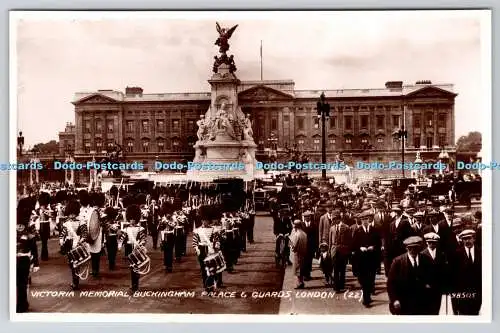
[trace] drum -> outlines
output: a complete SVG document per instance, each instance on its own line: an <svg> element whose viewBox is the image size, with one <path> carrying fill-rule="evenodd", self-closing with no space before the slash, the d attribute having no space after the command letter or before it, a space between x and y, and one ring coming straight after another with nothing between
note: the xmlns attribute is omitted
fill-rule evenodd
<svg viewBox="0 0 500 333"><path fill-rule="evenodd" d="M88 215L88 222L87 220L89 235L89 239L92 243L96 241L97 240L99 236L101 231L100 226L100 220L99 213L97 209L92 209Z"/></svg>
<svg viewBox="0 0 500 333"><path fill-rule="evenodd" d="M222 252L221 253L220 251L216 253L208 256L204 259L205 270L206 269L208 275L211 276L222 272L226 269L226 265Z"/></svg>
<svg viewBox="0 0 500 333"><path fill-rule="evenodd" d="M163 233L162 234L161 241L168 244L173 244L175 238L174 231L175 230L165 230L161 232Z"/></svg>
<svg viewBox="0 0 500 333"><path fill-rule="evenodd" d="M90 253L89 252L86 247L80 245L75 248L69 251L68 256L70 263L72 264L74 268L78 267L87 262L91 259Z"/></svg>
<svg viewBox="0 0 500 333"><path fill-rule="evenodd" d="M131 267L136 273L143 274L143 275L149 273L150 267L150 260L149 255L148 257L144 248L140 246L137 246L128 256L129 263Z"/></svg>
<svg viewBox="0 0 500 333"><path fill-rule="evenodd" d="M175 237L180 237L184 235L184 227L179 225L177 226L175 226L174 230L175 234Z"/></svg>
<svg viewBox="0 0 500 333"><path fill-rule="evenodd" d="M236 240L239 236L239 229L240 228L236 227L232 229L233 234Z"/></svg>
<svg viewBox="0 0 500 333"><path fill-rule="evenodd" d="M202 244L198 245L198 246L200 253L200 257L206 257L208 254L208 245L204 244Z"/></svg>

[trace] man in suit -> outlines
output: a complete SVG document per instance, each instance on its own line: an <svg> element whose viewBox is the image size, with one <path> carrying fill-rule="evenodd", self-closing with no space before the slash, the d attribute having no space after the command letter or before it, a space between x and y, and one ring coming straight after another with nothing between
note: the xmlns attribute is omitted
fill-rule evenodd
<svg viewBox="0 0 500 333"><path fill-rule="evenodd" d="M482 303L482 261L481 250L475 244L475 240L476 232L471 229L465 229L459 235L462 244L457 250L451 262L451 271L453 280L450 294L451 298L453 311L455 315L479 315Z"/></svg>
<svg viewBox="0 0 500 333"><path fill-rule="evenodd" d="M399 206L392 209L392 213L393 219L390 225L389 230L389 234L386 240L384 246L384 266L387 277L390 270L391 262L392 264L393 259L402 254L406 253L406 248L403 243L405 239L413 235L413 230L411 226L407 217L403 213L402 208Z"/></svg>
<svg viewBox="0 0 500 333"><path fill-rule="evenodd" d="M315 255L318 248L318 227L316 223L312 219L312 212L308 210L303 213L302 216L303 225L302 228L307 236L307 252L304 265L305 275L304 279L307 281L311 280L312 265L313 259Z"/></svg>
<svg viewBox="0 0 500 333"><path fill-rule="evenodd" d="M395 258L391 266L387 283L387 290L390 302L389 307L392 314L397 315L423 315L427 314L429 305L431 285L430 273L432 272L432 264L430 258L420 253L423 241L421 237L417 236L412 236L403 241L407 249L407 253L401 255Z"/></svg>
<svg viewBox="0 0 500 333"><path fill-rule="evenodd" d="M423 235L428 247L421 252L422 255L427 256L432 262L431 271L429 275L432 280L430 284L431 288L429 291L429 305L427 315L439 315L443 293L446 293L446 284L448 283L449 277L447 269L447 260L443 252L438 247L440 236L432 231Z"/></svg>
<svg viewBox="0 0 500 333"><path fill-rule="evenodd" d="M413 234L413 235L421 237L425 236L424 235L424 224L423 226L424 213L420 211L418 211L413 215L413 219L414 223L412 224Z"/></svg>
<svg viewBox="0 0 500 333"><path fill-rule="evenodd" d="M358 280L361 286L363 293L363 305L366 307L371 307L371 296L375 288L376 271L380 263L377 257L377 253L380 249L381 245L381 241L379 233L370 225L373 219L373 212L371 209L363 212L358 216L362 223L362 225L356 229L353 241L353 251L357 254L358 268Z"/></svg>
<svg viewBox="0 0 500 333"><path fill-rule="evenodd" d="M441 229L440 240L442 249L448 257L453 256L458 248L458 242L455 234L453 230L453 218L454 210L449 207L442 207L441 209L442 211L439 218L440 222L439 223L439 229Z"/></svg>
<svg viewBox="0 0 500 333"><path fill-rule="evenodd" d="M326 204L326 212L325 214L321 216L319 223L319 243L327 243L329 246L329 234L331 226L333 222L333 204L330 200Z"/></svg>
<svg viewBox="0 0 500 333"><path fill-rule="evenodd" d="M352 239L352 234L349 226L340 219L333 222L334 223L330 230L329 242L330 246L330 253L333 260L334 276L334 285L335 291L340 292L345 288L345 278L347 262L351 253Z"/></svg>

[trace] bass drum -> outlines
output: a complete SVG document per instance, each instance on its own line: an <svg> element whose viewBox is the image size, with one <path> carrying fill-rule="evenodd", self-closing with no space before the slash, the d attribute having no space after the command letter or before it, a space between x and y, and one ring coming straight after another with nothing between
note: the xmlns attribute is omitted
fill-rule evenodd
<svg viewBox="0 0 500 333"><path fill-rule="evenodd" d="M93 244L99 237L101 232L100 225L100 217L99 213L97 209L91 209L88 215L88 223L87 221L88 229L89 239Z"/></svg>

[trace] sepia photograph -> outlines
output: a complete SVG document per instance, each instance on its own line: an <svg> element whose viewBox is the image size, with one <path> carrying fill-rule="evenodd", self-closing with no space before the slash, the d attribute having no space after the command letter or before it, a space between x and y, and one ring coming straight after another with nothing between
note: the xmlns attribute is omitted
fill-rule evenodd
<svg viewBox="0 0 500 333"><path fill-rule="evenodd" d="M10 304L12 321L199 321L426 322L491 322L492 218L491 175L500 165L491 160L491 10L409 10L405 11L234 11L179 12L89 11L10 11L10 160L0 168L10 171Z"/></svg>

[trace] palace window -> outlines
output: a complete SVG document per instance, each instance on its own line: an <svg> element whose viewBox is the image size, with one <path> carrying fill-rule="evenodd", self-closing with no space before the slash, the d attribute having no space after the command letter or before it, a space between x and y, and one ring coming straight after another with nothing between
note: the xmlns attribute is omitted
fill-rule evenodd
<svg viewBox="0 0 500 333"><path fill-rule="evenodd" d="M86 140L84 143L84 149L85 153L90 153L91 148L91 144L90 141Z"/></svg>
<svg viewBox="0 0 500 333"><path fill-rule="evenodd" d="M400 116L398 115L393 115L392 117L393 123L393 127L398 128L401 126L400 121Z"/></svg>
<svg viewBox="0 0 500 333"><path fill-rule="evenodd" d="M188 125L188 131L191 132L195 130L195 124L194 120L188 120L187 127Z"/></svg>
<svg viewBox="0 0 500 333"><path fill-rule="evenodd" d="M438 117L438 127L441 128L446 128L446 115L444 114L440 114Z"/></svg>
<svg viewBox="0 0 500 333"><path fill-rule="evenodd" d="M107 148L108 152L113 151L114 149L114 143L110 142L107 143Z"/></svg>
<svg viewBox="0 0 500 333"><path fill-rule="evenodd" d="M368 139L364 137L364 138L361 139L361 143L364 144L368 144Z"/></svg>
<svg viewBox="0 0 500 333"><path fill-rule="evenodd" d="M426 126L431 127L433 126L433 113L429 112L426 115Z"/></svg>
<svg viewBox="0 0 500 333"><path fill-rule="evenodd" d="M368 128L368 124L369 120L367 115L361 115L360 119L361 121L360 120L361 125L361 129L366 129Z"/></svg>
<svg viewBox="0 0 500 333"><path fill-rule="evenodd" d="M102 127L102 121L100 120L96 120L95 124L96 128L96 132L102 132L103 128Z"/></svg>
<svg viewBox="0 0 500 333"><path fill-rule="evenodd" d="M180 123L179 120L175 119L176 120L172 120L172 130L175 131L179 131L180 127Z"/></svg>
<svg viewBox="0 0 500 333"><path fill-rule="evenodd" d="M156 130L159 132L164 132L165 130L165 124L164 120L156 120Z"/></svg>
<svg viewBox="0 0 500 333"><path fill-rule="evenodd" d="M276 118L272 118L271 121L271 129L272 131L276 131L278 128L278 120Z"/></svg>
<svg viewBox="0 0 500 333"><path fill-rule="evenodd" d="M336 139L332 138L329 140L329 144L334 145L336 144Z"/></svg>
<svg viewBox="0 0 500 333"><path fill-rule="evenodd" d="M415 148L419 148L421 145L421 137L419 136L414 136L414 146Z"/></svg>
<svg viewBox="0 0 500 333"><path fill-rule="evenodd" d="M147 120L142 120L141 125L142 123L142 132L146 133L149 132L149 121Z"/></svg>
<svg viewBox="0 0 500 333"><path fill-rule="evenodd" d="M377 115L376 118L377 125L377 129L383 129L384 127L384 116L382 115Z"/></svg>
<svg viewBox="0 0 500 333"><path fill-rule="evenodd" d="M320 139L314 139L313 142L313 150L318 151L320 150Z"/></svg>
<svg viewBox="0 0 500 333"><path fill-rule="evenodd" d="M179 152L180 150L180 143L178 139L173 139L172 142L172 147L174 152Z"/></svg>
<svg viewBox="0 0 500 333"><path fill-rule="evenodd" d="M317 129L319 128L319 124L320 122L319 118L315 116L313 119L314 124L314 128Z"/></svg>
<svg viewBox="0 0 500 333"><path fill-rule="evenodd" d="M446 135L444 134L440 134L439 137L439 146L442 147L446 146Z"/></svg>
<svg viewBox="0 0 500 333"><path fill-rule="evenodd" d="M381 137L378 137L377 140L378 143L382 144L384 141L385 140Z"/></svg>
<svg viewBox="0 0 500 333"><path fill-rule="evenodd" d="M145 140L142 143L142 151L145 152L149 152L149 141Z"/></svg>
<svg viewBox="0 0 500 333"><path fill-rule="evenodd" d="M421 126L421 116L419 115L414 115L414 128L420 128Z"/></svg>
<svg viewBox="0 0 500 333"><path fill-rule="evenodd" d="M305 126L304 125L304 117L297 117L297 129L300 130L304 130Z"/></svg>
<svg viewBox="0 0 500 333"><path fill-rule="evenodd" d="M134 142L131 140L130 139L127 143L127 152L133 152L134 150Z"/></svg>
<svg viewBox="0 0 500 333"><path fill-rule="evenodd" d="M97 152L101 152L102 150L103 144L101 140L96 140L96 148Z"/></svg>
<svg viewBox="0 0 500 333"><path fill-rule="evenodd" d="M127 132L133 132L134 128L133 123L133 121L129 120L125 122L127 123L126 124Z"/></svg>
<svg viewBox="0 0 500 333"><path fill-rule="evenodd" d="M426 145L427 149L432 149L433 145L433 138L434 137L430 136L426 138Z"/></svg>
<svg viewBox="0 0 500 333"><path fill-rule="evenodd" d="M352 130L353 125L352 124L352 116L345 116L344 121L345 125L345 129L348 130Z"/></svg>
<svg viewBox="0 0 500 333"><path fill-rule="evenodd" d="M329 118L329 122L330 126L331 129L336 128L336 118L337 117L333 116Z"/></svg>
<svg viewBox="0 0 500 333"><path fill-rule="evenodd" d="M347 144L351 144L352 143L352 139L350 138L345 138L345 143Z"/></svg>
<svg viewBox="0 0 500 333"><path fill-rule="evenodd" d="M91 122L89 120L85 120L84 123L84 129L85 133L91 133Z"/></svg>
<svg viewBox="0 0 500 333"><path fill-rule="evenodd" d="M114 125L112 120L110 121L108 121L107 124L107 132L109 133L113 133L114 129Z"/></svg>
<svg viewBox="0 0 500 333"><path fill-rule="evenodd" d="M195 138L191 137L188 137L187 142L187 143L189 147L193 147L195 143Z"/></svg>
<svg viewBox="0 0 500 333"><path fill-rule="evenodd" d="M163 139L158 139L157 142L158 151L160 152L164 152L165 150L165 143Z"/></svg>

